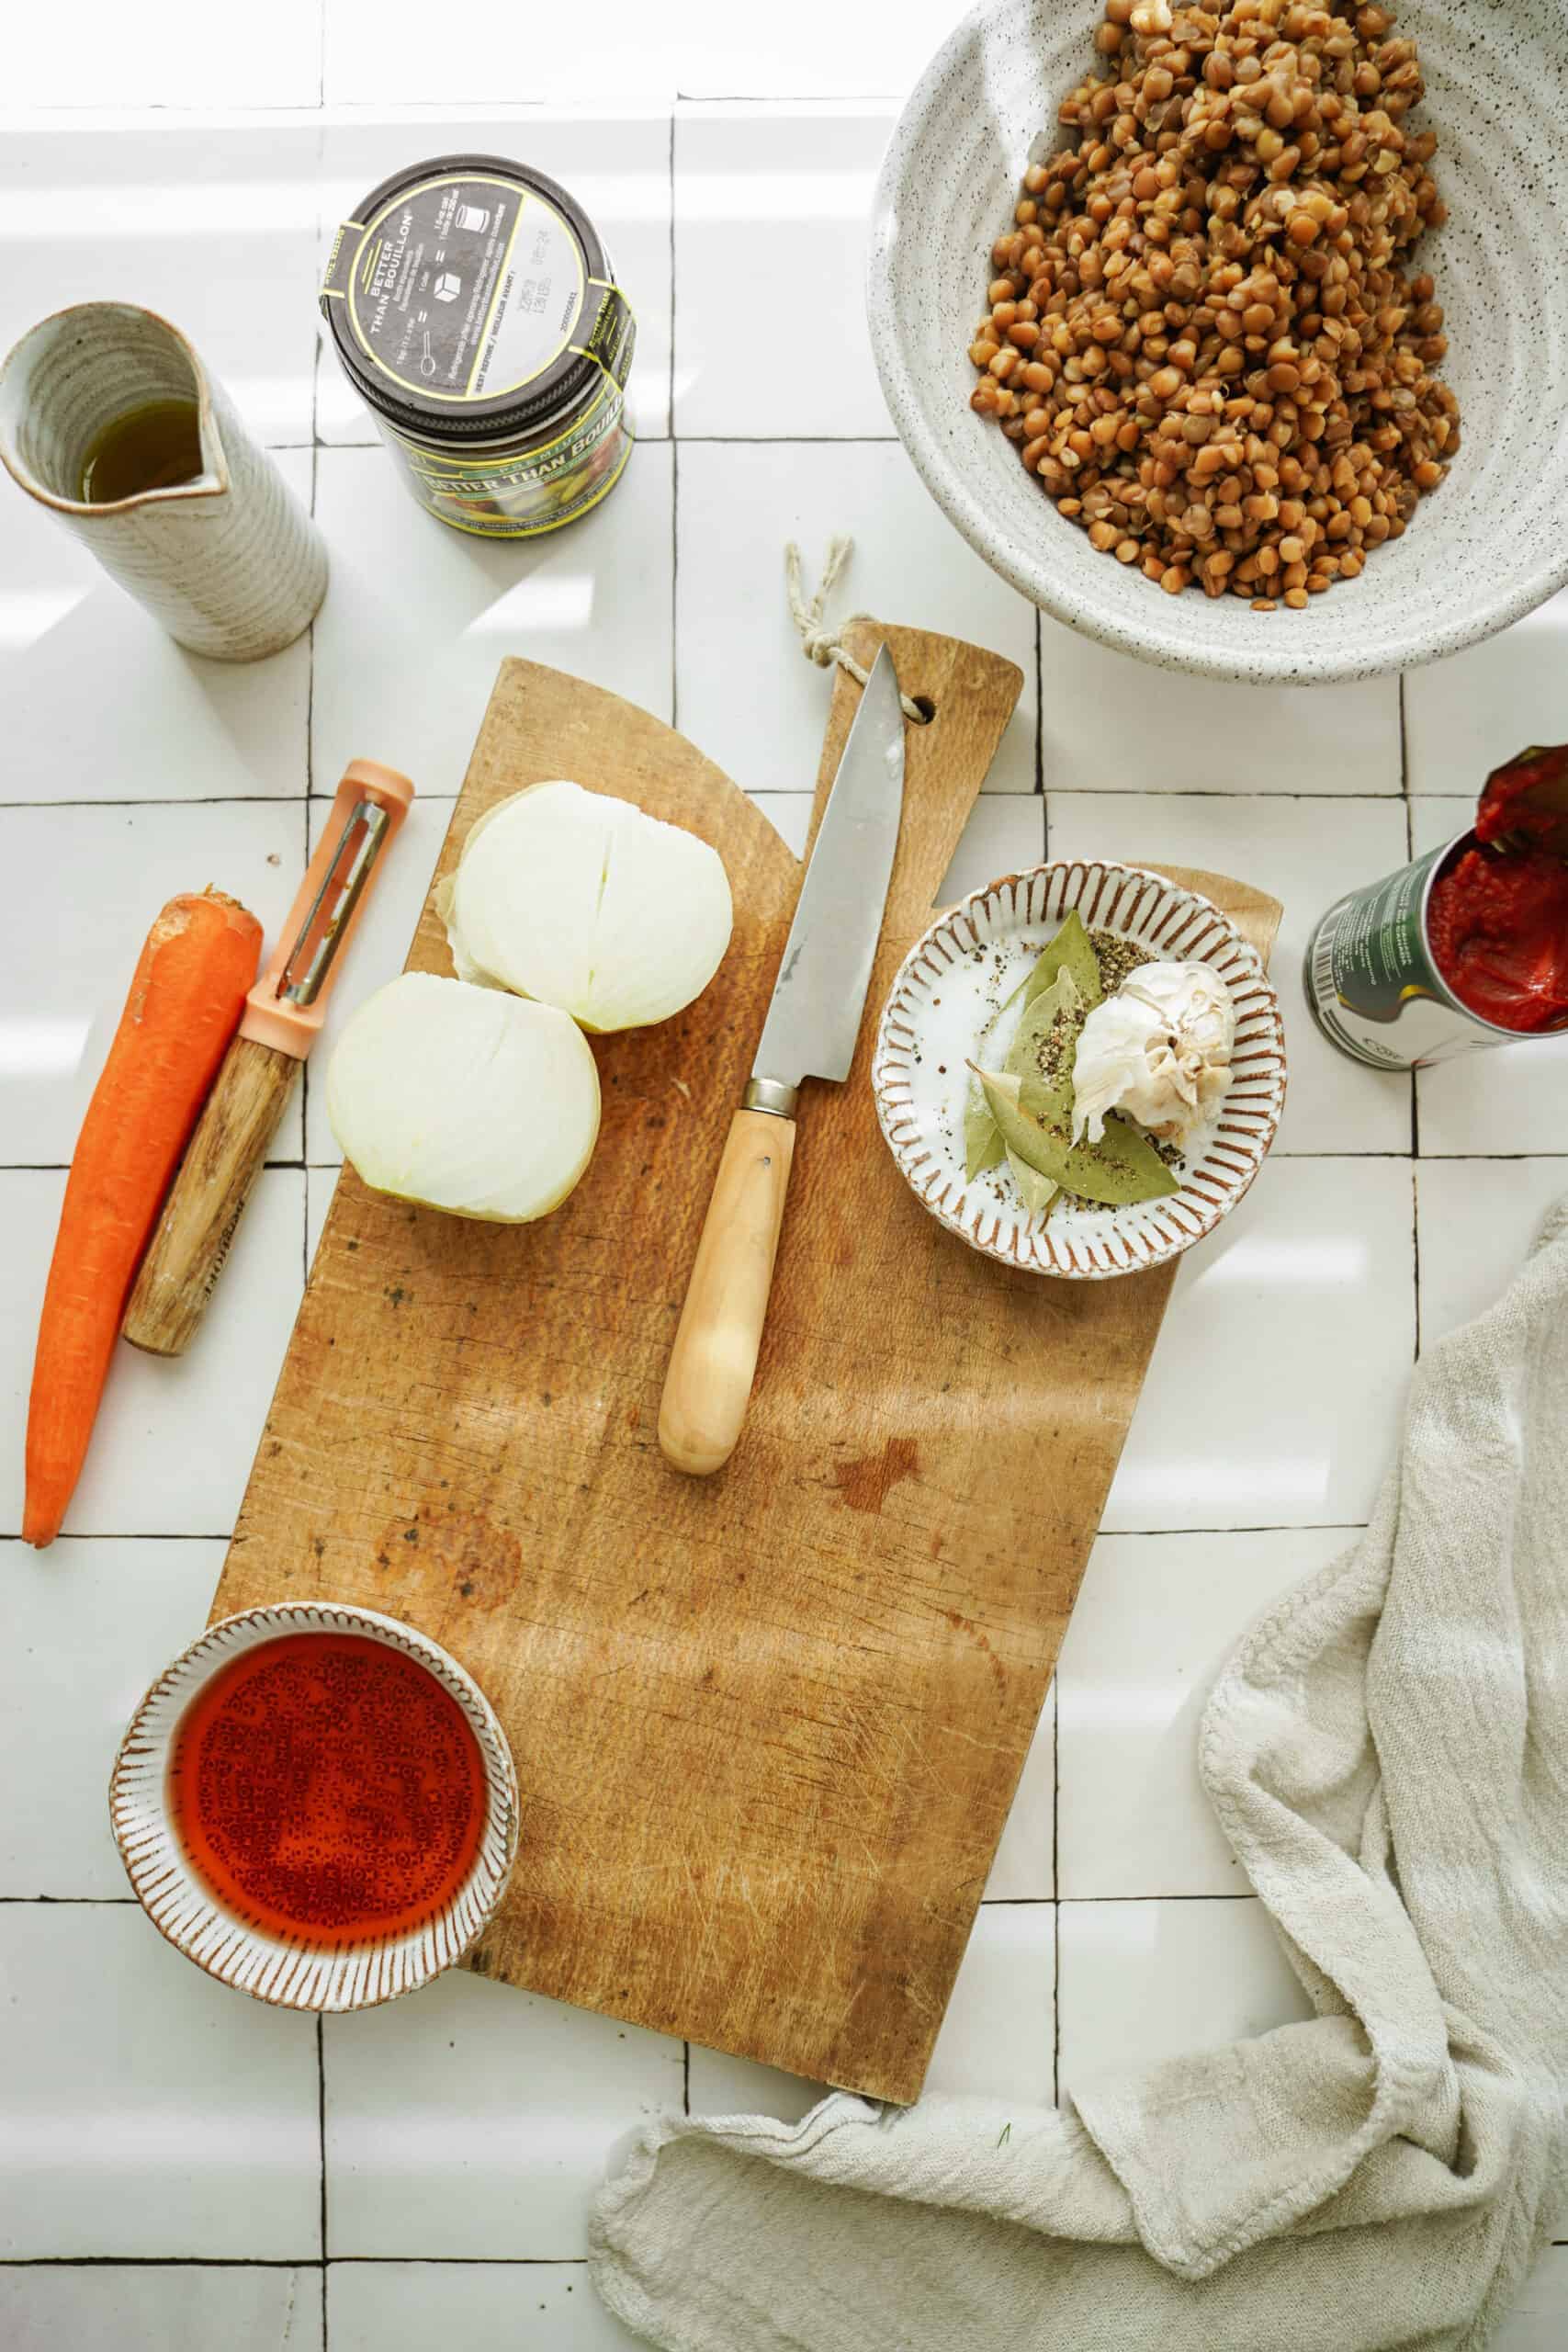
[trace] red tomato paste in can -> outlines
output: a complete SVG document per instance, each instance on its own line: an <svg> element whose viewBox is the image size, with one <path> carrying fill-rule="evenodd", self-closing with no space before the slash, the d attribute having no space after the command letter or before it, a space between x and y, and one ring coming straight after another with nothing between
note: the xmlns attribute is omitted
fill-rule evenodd
<svg viewBox="0 0 1568 2352"><path fill-rule="evenodd" d="M1330 1040L1359 1059L1391 1068L1417 1067L1470 1048L1568 1028L1568 746L1529 749L1487 777L1473 829L1386 878L1342 899L1325 915L1308 946L1305 973L1308 1003Z"/></svg>

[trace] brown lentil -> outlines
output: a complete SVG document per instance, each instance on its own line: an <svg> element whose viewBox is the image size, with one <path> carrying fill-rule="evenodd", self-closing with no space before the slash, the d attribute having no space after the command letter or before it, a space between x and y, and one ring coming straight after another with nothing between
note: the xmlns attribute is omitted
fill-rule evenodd
<svg viewBox="0 0 1568 2352"><path fill-rule="evenodd" d="M1405 136L1402 120L1424 94L1414 42L1388 40L1392 11L1300 0L1216 0L1206 9L1165 0L1107 0L1100 62L1061 104L1058 119L1078 141L1029 169L1013 226L993 247L988 311L968 349L981 378L971 406L999 420L1061 513L1088 529L1092 543L1167 590L1240 594L1259 609L1304 606L1308 594L1360 573L1366 550L1402 535L1421 495L1439 485L1460 444L1458 402L1431 371L1447 351L1431 275L1402 276L1405 250L1447 215L1428 170L1435 136Z"/></svg>

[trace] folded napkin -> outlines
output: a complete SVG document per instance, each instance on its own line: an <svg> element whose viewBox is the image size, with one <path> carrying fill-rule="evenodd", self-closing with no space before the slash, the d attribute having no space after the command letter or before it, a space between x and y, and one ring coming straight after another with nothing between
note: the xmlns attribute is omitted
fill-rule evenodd
<svg viewBox="0 0 1568 2352"><path fill-rule="evenodd" d="M1202 1721L1200 1765L1210 1799L1318 2013L1313 2020L1136 2073L1071 2085L1066 2112L935 2097L904 2111L835 2095L795 2128L765 2119L668 2120L648 2130L600 2197L592 2229L592 2275L610 2309L665 2352L1435 2352L1485 2345L1537 2251L1568 2219L1568 1201L1499 1305L1426 1353L1415 1374L1400 1458L1362 1539L1258 1623L1224 1668Z"/></svg>

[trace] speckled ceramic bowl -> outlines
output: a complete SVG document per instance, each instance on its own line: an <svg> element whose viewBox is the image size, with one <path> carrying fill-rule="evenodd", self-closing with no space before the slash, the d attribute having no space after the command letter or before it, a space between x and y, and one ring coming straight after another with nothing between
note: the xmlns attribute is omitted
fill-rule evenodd
<svg viewBox="0 0 1568 2352"><path fill-rule="evenodd" d="M211 1625L152 1686L130 1721L116 1759L109 1789L111 1826L132 1887L155 1925L187 1957L220 1980L274 2005L327 2013L367 2007L416 1988L462 1958L488 1924L505 1889L518 1844L518 1788L509 1745L482 1691L443 1648L411 1626L369 1609L303 1601L246 1611ZM397 1649L426 1667L461 1708L480 1748L487 1786L487 1815L478 1854L466 1878L446 1905L423 1926L404 1933L340 1947L265 1933L219 1904L188 1862L171 1821L167 1793L171 1749L180 1719L197 1692L233 1657L265 1642L303 1632L356 1634Z"/></svg>
<svg viewBox="0 0 1568 2352"><path fill-rule="evenodd" d="M1424 662L1483 639L1539 605L1568 576L1568 11L1560 0L1409 0L1398 8L1396 31L1417 40L1427 96L1413 121L1439 134L1434 170L1450 218L1420 249L1445 310L1450 349L1441 371L1461 402L1462 446L1447 481L1421 503L1405 535L1373 553L1359 580L1337 583L1301 612L1252 613L1239 597L1167 596L1138 572L1091 548L1084 533L1057 514L998 429L967 405L976 379L965 348L985 304L991 245L1009 220L1025 168L1063 143L1055 109L1090 64L1098 0L983 0L931 62L900 117L877 184L867 291L873 345L895 424L932 495L984 559L1045 611L1116 648L1163 664L1235 680L1309 683L1374 675Z"/></svg>
<svg viewBox="0 0 1568 2352"><path fill-rule="evenodd" d="M1280 1005L1257 953L1212 901L1149 871L1106 861L1061 861L1001 878L941 915L908 952L881 1016L871 1073L880 1125L892 1154L911 1189L938 1220L982 1252L1021 1270L1075 1279L1100 1279L1160 1265L1213 1230L1248 1189L1277 1133L1287 1079ZM1003 1171L965 1180L964 1123L969 1081L965 1065L988 1015L987 984L999 950L1009 965L998 984L1009 994L1073 908L1087 925L1134 940L1156 958L1204 963L1224 980L1237 1015L1231 1082L1215 1118L1197 1135L1176 1168L1180 1191L1146 1203L1115 1208L1058 1199L1044 1221L1027 1217Z"/></svg>

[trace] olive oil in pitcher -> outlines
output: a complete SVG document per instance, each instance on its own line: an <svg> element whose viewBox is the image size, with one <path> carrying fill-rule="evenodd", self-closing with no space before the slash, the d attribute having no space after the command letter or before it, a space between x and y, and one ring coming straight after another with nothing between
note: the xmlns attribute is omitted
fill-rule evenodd
<svg viewBox="0 0 1568 2352"><path fill-rule="evenodd" d="M79 498L85 504L109 504L157 490L174 488L196 480L203 471L198 407L196 400L173 397L147 402L111 420L91 441L82 462Z"/></svg>

